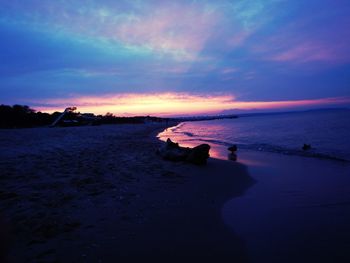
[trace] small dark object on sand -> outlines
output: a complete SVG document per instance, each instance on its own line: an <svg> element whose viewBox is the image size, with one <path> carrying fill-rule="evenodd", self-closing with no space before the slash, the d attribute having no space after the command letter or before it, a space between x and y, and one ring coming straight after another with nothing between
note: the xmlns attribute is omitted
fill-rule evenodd
<svg viewBox="0 0 350 263"><path fill-rule="evenodd" d="M304 144L302 148L304 151L307 150L311 149L311 145L309 144Z"/></svg>
<svg viewBox="0 0 350 263"><path fill-rule="evenodd" d="M210 146L207 144L202 144L197 146L193 148L185 147L180 147L178 143L174 143L169 139L167 139L166 144L161 147L158 149L157 153L163 157L163 159L173 161L184 161L199 165L207 164L206 163L208 156L209 158L209 154Z"/></svg>
<svg viewBox="0 0 350 263"><path fill-rule="evenodd" d="M237 159L237 155L233 152L232 152L228 154L228 159L234 161L238 160Z"/></svg>
<svg viewBox="0 0 350 263"><path fill-rule="evenodd" d="M233 145L229 147L228 146L228 150L233 153L237 151L238 147L237 149L237 145Z"/></svg>

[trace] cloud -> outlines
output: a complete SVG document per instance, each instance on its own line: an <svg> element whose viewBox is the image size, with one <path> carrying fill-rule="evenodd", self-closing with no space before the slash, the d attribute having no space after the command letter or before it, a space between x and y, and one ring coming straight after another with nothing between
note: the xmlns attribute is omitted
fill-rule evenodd
<svg viewBox="0 0 350 263"><path fill-rule="evenodd" d="M346 63L348 59L350 62L350 56L344 55L340 53L343 53L343 47L339 46L333 44L331 45L323 43L311 42L305 42L297 45L274 55L268 58L274 61L285 62L305 63L312 62L323 62Z"/></svg>
<svg viewBox="0 0 350 263"><path fill-rule="evenodd" d="M348 29L350 25L350 20L348 16L345 16L344 10L348 10L349 6L344 5L344 9L330 2L324 3L320 6L312 6L313 10L305 9L315 14L306 13L307 15L298 17L290 21L287 20L284 25L276 28L273 33L268 35L261 41L254 43L250 46L252 52L254 52L259 58L263 60L288 64L299 64L297 65L321 62L330 66L345 64L350 62L350 55L349 51L350 41L350 37ZM333 13L322 13L328 9L333 9Z"/></svg>
<svg viewBox="0 0 350 263"><path fill-rule="evenodd" d="M317 45L312 43L304 43L299 45L288 50L282 52L276 55L271 57L271 60L282 61L294 61L301 62L320 61L324 61L331 60L333 57L330 51L326 48Z"/></svg>
<svg viewBox="0 0 350 263"><path fill-rule="evenodd" d="M36 11L26 4L20 4L15 0L11 3L6 4L8 10L17 10L18 14L7 15L4 21L29 26L37 30L59 35L68 35L84 41L99 43L106 48L117 50L120 46L134 53L152 53L160 56L167 55L174 59L189 61L199 59L198 54L203 48L207 40L211 35L220 19L220 14L214 9L209 9L207 4L193 3L184 3L180 1L164 2L140 1L139 5L128 4L122 0L118 5L109 0L102 3L95 1L86 2L77 1L73 3L49 2L39 2L35 1ZM22 12L22 16L18 15Z"/></svg>
<svg viewBox="0 0 350 263"><path fill-rule="evenodd" d="M220 17L218 13L214 11L206 11L204 5L190 4L185 7L175 3L160 5L149 14L144 14L136 19L125 21L108 33L114 39L128 45L139 46L144 46L156 53L172 55L175 59L184 60L196 60L199 52L202 50L206 43L207 39L211 36L213 29L218 22Z"/></svg>

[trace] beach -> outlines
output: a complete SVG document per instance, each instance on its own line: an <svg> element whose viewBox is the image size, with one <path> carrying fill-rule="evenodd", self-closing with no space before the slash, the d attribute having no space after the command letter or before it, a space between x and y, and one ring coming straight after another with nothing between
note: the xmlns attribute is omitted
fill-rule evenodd
<svg viewBox="0 0 350 263"><path fill-rule="evenodd" d="M183 163L176 163L165 161L155 154L161 143L155 136L166 127L162 124L149 124L132 125L112 125L57 128L44 128L0 130L0 167L1 173L0 204L3 262L113 262L120 260L131 262L142 258L163 261L210 260L236 260L243 262L248 261L244 240L235 233L222 219L221 210L225 202L244 193L254 182L243 164L213 159L209 159L207 166L199 166Z"/></svg>
<svg viewBox="0 0 350 263"><path fill-rule="evenodd" d="M350 216L348 208L350 197L349 163L345 162L240 149L237 153L237 161L228 161L218 148L212 148L214 158L209 158L207 165L199 166L187 163L166 161L156 154L156 149L164 143L157 139L157 134L167 128L161 123L111 125L56 128L43 128L0 130L1 177L0 200L0 225L2 262L103 262L151 260L155 262L184 262L200 260L204 262L308 262L316 260L320 262L347 262L349 258L349 244L347 238L350 233L348 223Z"/></svg>
<svg viewBox="0 0 350 263"><path fill-rule="evenodd" d="M132 262L295 263L350 263L350 0L285 1L281 0L160 1L138 0L79 0L69 1L11 0L0 3L0 263Z"/></svg>

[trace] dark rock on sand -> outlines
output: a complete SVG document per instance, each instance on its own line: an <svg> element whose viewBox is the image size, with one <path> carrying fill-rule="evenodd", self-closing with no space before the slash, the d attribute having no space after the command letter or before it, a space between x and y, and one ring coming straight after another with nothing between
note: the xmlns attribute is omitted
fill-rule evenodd
<svg viewBox="0 0 350 263"><path fill-rule="evenodd" d="M208 157L209 159L209 154L210 146L207 144L202 144L192 148L187 157L186 160L187 161L194 164L201 165L206 164Z"/></svg>
<svg viewBox="0 0 350 263"><path fill-rule="evenodd" d="M174 142L173 143L169 137L166 142L167 149L168 148L179 148L179 144Z"/></svg>
<svg viewBox="0 0 350 263"><path fill-rule="evenodd" d="M311 149L311 145L309 144L304 144L302 148L304 151L307 150Z"/></svg>
<svg viewBox="0 0 350 263"><path fill-rule="evenodd" d="M202 144L197 146L193 148L185 147L180 147L178 143L174 143L168 138L166 142L163 146L159 148L157 152L164 158L162 159L173 161L186 161L195 164L199 165L206 164L206 161L209 156L210 145L206 144Z"/></svg>
<svg viewBox="0 0 350 263"><path fill-rule="evenodd" d="M164 158L162 159L173 161L185 161L191 149L190 148L180 147L178 143L175 143L173 142L169 139L167 139L166 144L161 147L158 149L158 153Z"/></svg>

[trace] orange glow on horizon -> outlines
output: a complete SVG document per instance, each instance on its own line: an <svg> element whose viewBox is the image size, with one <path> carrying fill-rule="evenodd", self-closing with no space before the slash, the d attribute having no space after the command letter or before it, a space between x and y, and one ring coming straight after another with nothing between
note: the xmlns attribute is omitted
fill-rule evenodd
<svg viewBox="0 0 350 263"><path fill-rule="evenodd" d="M294 108L312 106L321 106L339 104L350 103L350 98L346 97L327 98L308 100L270 101L237 101L233 95L208 95L208 96L184 93L138 94L133 93L129 94L124 94L105 96L98 96L80 97L64 99L51 99L39 102L35 101L34 104L46 105L35 107L39 111L47 112L62 111L65 107L72 106L77 107L80 112L91 112L97 114L104 114L108 112L121 116L142 115L171 116L200 115L198 114L219 114L223 111L232 109L243 110L251 110L262 109L266 110Z"/></svg>

